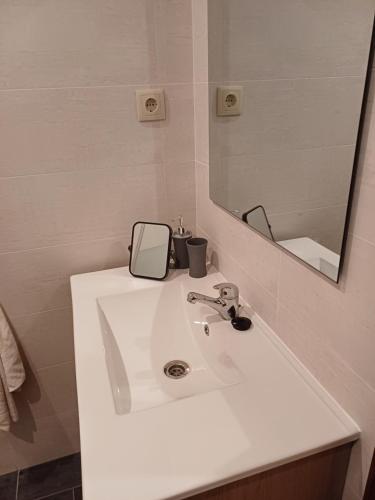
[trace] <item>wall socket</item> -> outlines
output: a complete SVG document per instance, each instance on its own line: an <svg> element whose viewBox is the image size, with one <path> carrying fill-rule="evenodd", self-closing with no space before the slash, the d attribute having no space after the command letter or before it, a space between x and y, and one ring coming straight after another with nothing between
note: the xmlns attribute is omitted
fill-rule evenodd
<svg viewBox="0 0 375 500"><path fill-rule="evenodd" d="M243 87L239 86L229 86L225 87L217 87L217 116L232 116L241 115L242 109L243 91Z"/></svg>
<svg viewBox="0 0 375 500"><path fill-rule="evenodd" d="M136 90L136 96L138 121L147 121L166 120L164 89L148 89L146 90Z"/></svg>

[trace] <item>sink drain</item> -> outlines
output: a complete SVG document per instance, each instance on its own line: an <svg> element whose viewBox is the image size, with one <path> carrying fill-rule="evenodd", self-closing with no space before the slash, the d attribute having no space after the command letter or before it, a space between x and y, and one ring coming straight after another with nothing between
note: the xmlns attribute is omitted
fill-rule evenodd
<svg viewBox="0 0 375 500"><path fill-rule="evenodd" d="M175 379L179 379L184 377L190 372L190 368L188 364L186 362L179 360L175 360L168 362L164 367L164 372L167 377Z"/></svg>

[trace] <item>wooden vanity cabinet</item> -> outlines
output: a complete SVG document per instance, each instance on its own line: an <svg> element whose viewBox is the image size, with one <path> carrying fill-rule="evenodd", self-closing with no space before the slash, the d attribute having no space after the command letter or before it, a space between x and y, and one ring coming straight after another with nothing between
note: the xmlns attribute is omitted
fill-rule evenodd
<svg viewBox="0 0 375 500"><path fill-rule="evenodd" d="M213 489L190 497L191 500L341 500L352 446L352 442L275 468Z"/></svg>

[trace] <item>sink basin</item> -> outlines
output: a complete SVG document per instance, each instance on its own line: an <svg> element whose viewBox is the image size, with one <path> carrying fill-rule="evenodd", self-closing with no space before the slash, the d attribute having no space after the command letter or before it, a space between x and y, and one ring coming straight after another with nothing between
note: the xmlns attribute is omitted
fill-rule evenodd
<svg viewBox="0 0 375 500"><path fill-rule="evenodd" d="M172 401L236 384L243 380L242 374L228 353L226 346L233 335L238 335L229 323L220 318L214 311L206 306L188 304L186 300L188 289L184 283L174 282L159 284L144 281L145 286L138 290L96 298L104 347L104 353L116 414L125 414L165 404ZM167 364L172 361L183 361L188 367L187 373L181 378L174 379L167 376L164 370ZM183 374L181 369L176 372Z"/></svg>

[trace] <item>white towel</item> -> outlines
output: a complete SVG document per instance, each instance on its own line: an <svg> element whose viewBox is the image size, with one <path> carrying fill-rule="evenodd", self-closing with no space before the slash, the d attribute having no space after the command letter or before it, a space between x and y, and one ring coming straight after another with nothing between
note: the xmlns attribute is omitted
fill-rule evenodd
<svg viewBox="0 0 375 500"><path fill-rule="evenodd" d="M0 305L0 430L9 431L11 421L16 422L18 419L18 412L13 398L12 393L20 388L25 379L25 371L16 342L8 322Z"/></svg>

